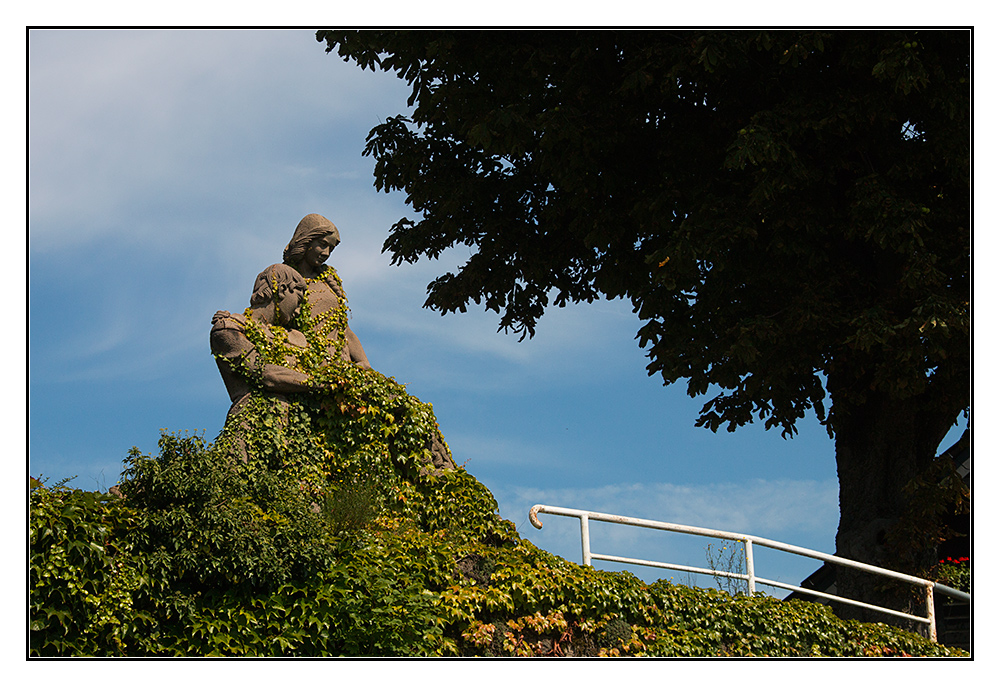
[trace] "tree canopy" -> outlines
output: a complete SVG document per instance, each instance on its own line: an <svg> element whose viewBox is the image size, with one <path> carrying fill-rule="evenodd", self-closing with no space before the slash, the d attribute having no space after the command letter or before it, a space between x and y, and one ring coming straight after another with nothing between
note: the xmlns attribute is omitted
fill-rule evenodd
<svg viewBox="0 0 1000 687"><path fill-rule="evenodd" d="M733 428L758 417L789 432L809 409L826 421L824 379L848 378L837 390L848 402L860 375L873 387L902 397L935 396L927 411L951 422L968 405L969 259L969 33L964 31L711 32L635 31L452 32L318 32L319 40L362 67L395 72L412 85L412 117L394 116L372 130L365 153L375 156L377 188L403 191L420 220L401 219L384 245L396 263L438 256L449 247L465 244L476 251L459 272L445 274L429 285L428 306L445 312L464 311L472 301L500 314L500 328L531 336L545 307L600 298L629 298L644 323L637 336L650 355L649 370L669 383L686 378L691 395L722 389L704 408L699 423Z"/></svg>
<svg viewBox="0 0 1000 687"><path fill-rule="evenodd" d="M711 394L696 422L713 430L760 420L790 436L800 419L813 412L836 439L842 515L838 544L841 554L874 561L886 536L881 522L898 521L907 507L903 488L933 462L938 445L970 403L970 32L965 30L897 31L318 31L328 50L362 67L395 73L412 86L410 116L391 116L371 131L364 153L375 158L375 187L403 191L417 219L403 218L392 227L384 247L395 263L437 257L452 246L470 246L473 254L461 268L430 283L426 305L447 314L478 304L499 314L500 328L530 337L547 307L603 298L628 298L642 323L636 336L649 355L648 371L669 383L686 380L690 395Z"/></svg>

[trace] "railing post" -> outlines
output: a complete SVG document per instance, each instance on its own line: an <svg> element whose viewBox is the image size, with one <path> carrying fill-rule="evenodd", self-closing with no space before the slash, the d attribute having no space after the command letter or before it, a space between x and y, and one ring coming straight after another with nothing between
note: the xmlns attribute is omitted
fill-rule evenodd
<svg viewBox="0 0 1000 687"><path fill-rule="evenodd" d="M926 609L929 622L929 636L932 642L937 642L936 619L934 601L934 585L932 581L925 587L926 595Z"/></svg>
<svg viewBox="0 0 1000 687"><path fill-rule="evenodd" d="M585 514L581 514L580 518L582 547L583 565L588 566L592 566L589 536L589 517Z"/></svg>
<svg viewBox="0 0 1000 687"><path fill-rule="evenodd" d="M746 565L748 588L748 592L751 597L755 594L755 578L753 558L752 542L748 539L744 541L746 561Z"/></svg>

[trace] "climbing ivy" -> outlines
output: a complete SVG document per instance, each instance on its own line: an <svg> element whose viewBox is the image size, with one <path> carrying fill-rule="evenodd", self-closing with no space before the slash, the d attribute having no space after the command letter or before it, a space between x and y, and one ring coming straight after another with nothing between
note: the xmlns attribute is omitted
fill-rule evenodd
<svg viewBox="0 0 1000 687"><path fill-rule="evenodd" d="M29 628L31 651L37 655L100 655L126 653L130 648L128 639L145 617L135 608L134 599L145 581L145 560L132 555L130 540L137 527L138 514L120 500L107 495L66 488L62 482L51 488L36 480L30 481L29 555Z"/></svg>
<svg viewBox="0 0 1000 687"><path fill-rule="evenodd" d="M251 307L244 311L245 333L258 352L261 365L270 364L291 367L305 373L317 388L338 380L350 363L329 355L329 349L340 351L346 346L349 306L339 275L326 265L317 277L304 279L307 285L324 282L338 295L339 306L314 316L308 296L301 301L297 318L291 325L306 336L307 346L303 348L289 343L287 330L276 324L268 324L253 318ZM257 383L258 388L262 389L258 369L244 369L244 373ZM271 275L271 288L273 293L278 293L277 277ZM275 309L275 321L279 321L279 315Z"/></svg>
<svg viewBox="0 0 1000 687"><path fill-rule="evenodd" d="M220 448L193 437L165 435L157 457L132 453L121 488L125 498L41 487L32 490L31 652L37 655L217 655L221 656L438 655L538 656L542 655L805 656L962 655L895 627L840 621L824 606L659 583L647 584L632 575L579 566L535 547L497 516L490 492L463 469L423 477L361 469L350 481L331 475L330 495L341 496L355 488L357 500L340 512L292 477L300 467L228 462Z"/></svg>
<svg viewBox="0 0 1000 687"><path fill-rule="evenodd" d="M551 655L805 656L962 655L918 636L885 626L840 621L825 606L657 583L648 585L634 576L576 565L535 547L500 517L491 491L462 468L430 469L429 437L441 434L431 406L408 394L403 385L374 371L326 358L308 309L300 324L313 352L296 358L318 391L284 399L254 392L212 443L197 435L163 433L155 457L133 449L126 458L117 496L32 483L30 495L30 654L41 656L534 656ZM287 342L275 332L254 340L271 360L285 360Z"/></svg>

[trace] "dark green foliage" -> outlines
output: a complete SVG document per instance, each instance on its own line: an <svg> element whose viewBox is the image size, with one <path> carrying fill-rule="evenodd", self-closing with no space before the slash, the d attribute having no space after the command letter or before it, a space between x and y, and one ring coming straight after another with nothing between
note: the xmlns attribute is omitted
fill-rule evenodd
<svg viewBox="0 0 1000 687"><path fill-rule="evenodd" d="M335 397L319 395L288 405L263 397L253 399L213 445L196 436L163 434L156 458L134 451L127 457L120 497L34 484L31 491L30 648L32 655L154 656L717 655L954 655L953 651L899 630L838 620L824 606L783 603L764 597L740 597L660 583L648 586L633 575L584 568L536 548L500 517L491 492L463 469L422 474L427 434L438 429L432 411L391 380L366 372L356 388L345 383Z"/></svg>
<svg viewBox="0 0 1000 687"><path fill-rule="evenodd" d="M139 593L144 580L144 560L131 555L130 537L138 525L136 513L112 496L66 488L60 484L50 488L34 480L30 490L31 516L29 526L30 641L33 653L44 655L100 655L121 653L126 649L125 641L143 619L134 607L133 597Z"/></svg>
<svg viewBox="0 0 1000 687"><path fill-rule="evenodd" d="M198 436L182 437L165 434L161 437L159 457L152 458L133 451L127 460L121 490L130 506L142 513L143 525L133 544L147 556L149 574L160 588L190 594L221 588L250 592L271 589L290 579L301 579L327 567L332 561L324 519L296 479L285 471L268 469L266 462L234 460L218 450L209 450Z"/></svg>
<svg viewBox="0 0 1000 687"><path fill-rule="evenodd" d="M316 34L327 50L363 68L394 73L412 87L410 116L390 116L371 130L364 152L374 158L376 189L403 191L414 214L393 225L384 246L396 264L437 257L452 247L470 247L467 263L429 283L426 306L448 314L479 304L499 315L500 328L530 336L547 307L606 298L629 298L641 323L636 338L649 355L648 371L671 384L685 379L690 396L709 395L695 423L714 431L760 421L790 437L801 419L814 414L836 440L841 512L836 551L847 557L918 574L936 560L938 523L931 523L903 560L884 541L920 504L903 488L929 467L943 438L970 406L970 283L971 35L968 30L762 31L322 31Z"/></svg>
<svg viewBox="0 0 1000 687"><path fill-rule="evenodd" d="M653 639L648 647L651 652L672 655L703 655L707 652L717 655L744 656L887 656L924 655L925 640L883 625L840 620L826 606L800 601L782 602L770 597L730 596L721 592L693 593L698 591L661 582L651 587L651 592L662 605L671 607L677 625ZM949 650L941 648L941 655L947 655Z"/></svg>
<svg viewBox="0 0 1000 687"><path fill-rule="evenodd" d="M342 532L362 529L374 519L377 513L378 496L377 492L378 486L373 482L356 480L346 480L324 495L321 511L330 528L335 532Z"/></svg>
<svg viewBox="0 0 1000 687"><path fill-rule="evenodd" d="M807 412L828 420L823 378L834 371L866 384L831 387L832 408L855 405L868 386L901 398L923 397L927 413L945 430L968 404L970 107L970 34L960 31L330 31L316 33L329 50L362 67L395 73L412 86L412 117L391 116L371 131L365 153L374 157L376 188L404 191L419 220L401 219L384 245L396 263L436 257L451 246L472 245L474 254L458 272L443 275L429 285L427 305L443 312L465 311L472 301L498 313L501 328L530 335L548 305L627 296L644 324L637 337L650 354L649 370L670 383L686 378L691 395L704 394L714 385L723 391L707 403L698 422L710 428L742 426L757 417L789 434Z"/></svg>
<svg viewBox="0 0 1000 687"><path fill-rule="evenodd" d="M360 556L347 555L346 559L307 580L282 585L272 592L245 596L215 592L200 599L189 620L190 632L179 632L168 645L170 652L180 655L266 656L383 656L432 654L441 634L431 602L432 597L417 580L409 579L408 571L399 567L400 557L380 556L385 551L374 545L363 548Z"/></svg>
<svg viewBox="0 0 1000 687"><path fill-rule="evenodd" d="M164 435L157 458L130 454L122 498L37 485L31 491L31 650L34 655L228 656L601 655L957 655L950 650L899 630L837 620L825 606L782 602L766 597L740 597L665 583L647 585L629 573L615 573L579 566L541 550L517 536L512 524L499 518L490 492L461 468L436 476L381 479L379 469L361 470L349 480L331 479L327 499L353 493L347 505L317 504L292 474L330 469L296 462L284 468L230 461L218 443L208 446L197 437Z"/></svg>
<svg viewBox="0 0 1000 687"><path fill-rule="evenodd" d="M935 564L932 577L943 584L967 593L971 593L971 569L969 557L953 558L949 556Z"/></svg>

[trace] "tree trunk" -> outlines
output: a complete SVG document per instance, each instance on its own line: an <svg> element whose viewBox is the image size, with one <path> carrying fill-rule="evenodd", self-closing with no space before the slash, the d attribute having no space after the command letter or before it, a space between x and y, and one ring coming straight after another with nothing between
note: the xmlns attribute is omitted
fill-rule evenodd
<svg viewBox="0 0 1000 687"><path fill-rule="evenodd" d="M840 522L836 540L838 556L910 574L921 576L936 560L937 543L931 531L925 539L911 537L900 541L894 535L911 505L905 486L912 480L926 476L933 463L937 448L949 425L941 421L931 422L919 411L918 399L897 400L876 392L868 395L863 404L852 407L847 415L839 408L836 426L836 456L840 489ZM842 596L919 615L924 615L924 591L916 586L837 566L837 593ZM914 624L890 615L839 604L834 609L842 616L872 622L885 622L917 630Z"/></svg>

